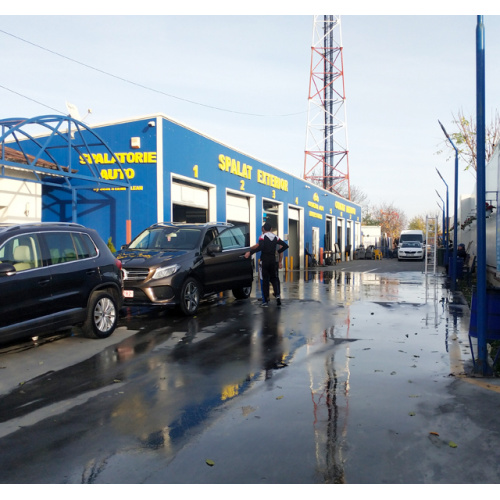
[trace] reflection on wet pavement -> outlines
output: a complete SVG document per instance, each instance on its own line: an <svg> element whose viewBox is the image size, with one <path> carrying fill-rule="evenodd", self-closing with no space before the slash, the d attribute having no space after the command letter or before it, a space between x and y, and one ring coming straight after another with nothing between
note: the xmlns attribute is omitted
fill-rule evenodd
<svg viewBox="0 0 500 500"><path fill-rule="evenodd" d="M129 310L121 323L138 333L82 362L31 381L0 398L0 422L5 422L92 391L99 391L85 403L0 438L0 446L13 451L0 459L0 480L14 482L287 483L400 482L396 471L386 471L390 453L394 453L403 463L410 458L397 449L405 439L413 441L421 400L432 401L444 395L440 382L452 372L463 370L459 361L468 348L463 341L465 317L449 317L441 278L417 273L384 274L323 271L286 274L282 277L283 306L279 309L272 300L269 309L260 309L258 289L249 301L236 301L226 295L201 308L197 317L186 318L171 312ZM31 460L19 467L26 450L19 442L30 443ZM408 475L409 481L421 482L417 467ZM52 465L42 473L38 467L46 460ZM208 468L206 458L216 463Z"/></svg>

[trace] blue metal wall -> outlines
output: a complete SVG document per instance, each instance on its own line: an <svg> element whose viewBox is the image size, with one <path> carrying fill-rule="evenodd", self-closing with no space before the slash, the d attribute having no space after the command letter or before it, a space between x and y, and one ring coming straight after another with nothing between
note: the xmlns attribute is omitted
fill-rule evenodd
<svg viewBox="0 0 500 500"><path fill-rule="evenodd" d="M320 247L324 239L327 214L353 221L351 241L355 241L355 222L361 222L361 211L360 207L278 169L263 163L163 117L157 117L162 122L155 126L150 125L156 116L137 120L93 128L118 157L132 184L131 205L132 237L159 219L171 220L171 174L177 174L196 182L210 183L217 186L217 218L221 221L227 221L225 188L256 197L256 238L260 235L263 198L282 203L284 210L284 234L288 233L288 204L304 207L304 245L311 247L312 227L320 228ZM96 229L106 241L110 237L117 248L126 242L127 194L122 188L106 188L78 190L77 205L78 222ZM71 193L63 189L44 187L42 202L42 220L47 221L71 221ZM163 159L163 217L158 217L157 161L162 153ZM115 165L102 155L92 159L103 176L112 177L118 175ZM159 151L157 151L157 132L163 130ZM132 145L132 138L140 138L140 147L135 149ZM336 222L333 230L335 235Z"/></svg>

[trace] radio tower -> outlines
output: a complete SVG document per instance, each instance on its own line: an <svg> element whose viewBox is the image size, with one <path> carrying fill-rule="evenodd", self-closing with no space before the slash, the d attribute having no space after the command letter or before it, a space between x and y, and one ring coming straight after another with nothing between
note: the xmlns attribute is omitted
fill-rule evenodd
<svg viewBox="0 0 500 500"><path fill-rule="evenodd" d="M345 93L340 16L325 15L323 16L314 16L309 92L308 121L304 168L304 178L330 191L351 199L350 187L345 102Z"/></svg>

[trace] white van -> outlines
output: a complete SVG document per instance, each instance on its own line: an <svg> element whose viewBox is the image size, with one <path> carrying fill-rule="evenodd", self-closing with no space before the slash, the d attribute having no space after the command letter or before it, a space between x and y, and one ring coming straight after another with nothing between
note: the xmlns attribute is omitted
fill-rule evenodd
<svg viewBox="0 0 500 500"><path fill-rule="evenodd" d="M421 230L403 230L400 235L398 247L400 247L403 242L414 241L420 242L424 247L425 240L425 236L423 231Z"/></svg>

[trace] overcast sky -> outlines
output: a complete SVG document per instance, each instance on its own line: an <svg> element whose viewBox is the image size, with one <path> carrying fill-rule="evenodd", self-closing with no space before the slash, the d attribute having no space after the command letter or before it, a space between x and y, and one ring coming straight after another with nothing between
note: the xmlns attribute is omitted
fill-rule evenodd
<svg viewBox="0 0 500 500"><path fill-rule="evenodd" d="M283 12L295 15L205 15L204 9L194 9L202 15L53 15L68 12L67 8L48 10L48 15L0 16L0 59L3 70L0 79L1 118L26 117L67 112L66 101L76 105L84 121L90 125L160 112L247 154L302 178L308 117L308 92L314 12L297 14L289 8ZM373 15L373 9L354 13L328 12L317 6L320 13L341 14L350 174L351 184L363 190L372 204L386 202L405 212L408 218L438 212L436 189L445 197L445 187L435 170L441 170L453 198L454 162L451 153L435 154L446 145L438 120L453 133L452 115L460 109L475 117L476 15L387 15ZM486 101L487 123L500 104L500 16L485 13L486 52ZM471 193L476 179L460 163L460 192Z"/></svg>

